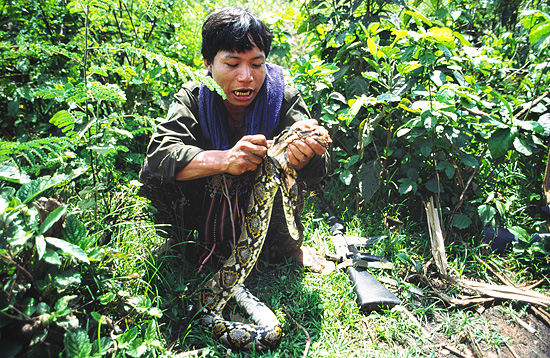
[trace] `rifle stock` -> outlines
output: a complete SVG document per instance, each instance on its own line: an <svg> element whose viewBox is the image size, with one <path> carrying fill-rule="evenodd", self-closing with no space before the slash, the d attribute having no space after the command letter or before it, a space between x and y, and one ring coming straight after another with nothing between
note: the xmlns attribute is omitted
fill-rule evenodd
<svg viewBox="0 0 550 358"><path fill-rule="evenodd" d="M353 265L348 267L348 273L353 284L357 297L357 303L362 311L367 312L380 310L383 308L389 308L401 304L400 299L396 296L377 280L364 268ZM343 225L334 214L332 210L325 201L322 195L319 193L323 207L322 209L329 214L328 222L331 226L330 231L332 235L332 240L336 250L336 254L340 261L357 258L359 254L358 250L353 244L349 244L343 232L345 229Z"/></svg>

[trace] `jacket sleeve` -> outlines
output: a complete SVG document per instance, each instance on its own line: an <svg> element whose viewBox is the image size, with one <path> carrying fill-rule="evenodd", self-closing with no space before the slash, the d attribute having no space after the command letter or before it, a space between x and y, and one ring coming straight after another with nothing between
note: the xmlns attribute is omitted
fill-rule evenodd
<svg viewBox="0 0 550 358"><path fill-rule="evenodd" d="M146 165L148 173L141 173L145 176L153 177L164 181L173 182L176 174L180 171L199 153L205 149L205 141L198 120L198 104L197 100L198 92L198 86L194 85L185 85L175 96L169 110L166 121L159 125L156 132L152 137L148 147Z"/></svg>

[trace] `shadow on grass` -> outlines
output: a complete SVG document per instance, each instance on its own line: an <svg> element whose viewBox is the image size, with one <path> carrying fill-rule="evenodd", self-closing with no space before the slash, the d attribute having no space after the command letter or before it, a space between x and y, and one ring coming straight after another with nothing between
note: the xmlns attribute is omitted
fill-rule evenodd
<svg viewBox="0 0 550 358"><path fill-rule="evenodd" d="M219 357L298 357L303 355L307 340L305 329L314 342L318 336L324 312L323 304L318 289L303 285L304 269L289 260L278 264L270 263L260 259L255 268L245 282L245 286L264 303L273 310L281 322L284 334L280 347L276 350L265 352L231 352L224 347L207 331L189 316L189 308L197 302L199 290L202 286L220 266L212 265L206 267L205 273L198 274L198 267L186 261L183 252L185 245L176 245L166 252L157 254L154 270L150 275L150 285L156 288L160 306L164 313L159 323L166 342L173 352L183 352L204 349L198 356ZM246 322L249 316L231 299L223 311L224 318L231 320L240 320Z"/></svg>

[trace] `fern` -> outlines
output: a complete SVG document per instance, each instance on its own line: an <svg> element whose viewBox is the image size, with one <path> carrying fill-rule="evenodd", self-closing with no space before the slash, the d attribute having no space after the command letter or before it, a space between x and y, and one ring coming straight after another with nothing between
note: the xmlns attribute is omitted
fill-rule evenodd
<svg viewBox="0 0 550 358"><path fill-rule="evenodd" d="M155 61L161 66L167 69L170 74L174 75L174 69L180 78L200 82L202 81L209 89L214 90L225 99L225 95L223 91L211 77L197 75L195 71L190 67L180 62L159 54L146 50L127 45L122 47L128 52L147 58L151 62Z"/></svg>
<svg viewBox="0 0 550 358"><path fill-rule="evenodd" d="M72 150L72 142L67 138L50 137L52 138L42 138L21 143L4 141L0 141L0 162L13 161L19 168L24 166L33 167L38 165L51 166L52 161L60 160L62 157L60 153L65 153L69 150Z"/></svg>
<svg viewBox="0 0 550 358"><path fill-rule="evenodd" d="M51 55L57 54L62 55L73 61L77 62L78 64L82 65L82 63L80 59L81 56L76 57L74 52L71 52L66 49L62 47L49 44L41 43L37 43L39 44L32 44L27 46L33 46L40 50L40 52L45 52Z"/></svg>

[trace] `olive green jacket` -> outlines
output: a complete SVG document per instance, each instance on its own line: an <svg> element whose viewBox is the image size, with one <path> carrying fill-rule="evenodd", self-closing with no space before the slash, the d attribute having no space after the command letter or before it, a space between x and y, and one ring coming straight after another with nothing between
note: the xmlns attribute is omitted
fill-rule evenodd
<svg viewBox="0 0 550 358"><path fill-rule="evenodd" d="M195 83L188 83L175 95L174 100L170 107L167 120L157 127L157 131L152 137L148 147L146 161L139 178L144 182L150 181L173 182L176 175L199 153L208 147L207 140L203 135L199 121L199 107L198 102L199 86ZM307 107L297 90L286 85L282 104L279 124L274 132L275 136L295 122L310 117ZM316 155L299 173L298 179L314 183L319 181L326 175L329 159L328 154L321 156ZM228 144L233 145L245 135L245 124L241 122L230 139Z"/></svg>

